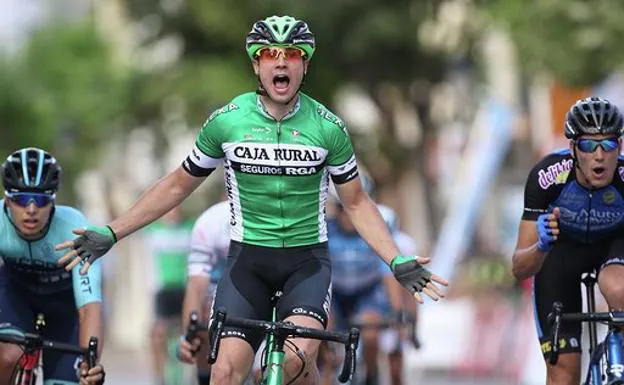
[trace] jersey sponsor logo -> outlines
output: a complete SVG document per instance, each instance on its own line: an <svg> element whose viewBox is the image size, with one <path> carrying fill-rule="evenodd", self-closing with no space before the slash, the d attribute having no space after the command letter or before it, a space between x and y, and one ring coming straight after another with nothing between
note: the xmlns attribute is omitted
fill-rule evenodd
<svg viewBox="0 0 624 385"><path fill-rule="evenodd" d="M195 145L191 152L187 157L184 163L184 165L190 169L190 165L191 163L203 170L211 169L215 168L221 164L222 160L221 158L213 158L203 153L196 144Z"/></svg>
<svg viewBox="0 0 624 385"><path fill-rule="evenodd" d="M281 175L300 176L313 175L323 170L327 150L318 147L293 144L243 143L231 143L224 146L228 158L233 169L243 173L263 175Z"/></svg>
<svg viewBox="0 0 624 385"><path fill-rule="evenodd" d="M588 226L604 227L619 224L624 218L624 212L613 211L609 210L601 210L593 209L589 210L583 209L577 212L561 207L561 221L574 227L581 228L585 228Z"/></svg>
<svg viewBox="0 0 624 385"><path fill-rule="evenodd" d="M331 175L336 176L346 174L350 174L347 179L352 177L354 172L357 172L357 162L354 155L344 163L340 165L336 166L329 166L328 169Z"/></svg>
<svg viewBox="0 0 624 385"><path fill-rule="evenodd" d="M231 111L239 109L238 105L231 103L228 104L214 111L209 117L206 122L207 123L211 121L220 115Z"/></svg>
<svg viewBox="0 0 624 385"><path fill-rule="evenodd" d="M238 168L241 172L250 174L267 175L279 175L300 176L313 175L318 172L318 167L283 167L263 166L249 165L241 164Z"/></svg>
<svg viewBox="0 0 624 385"><path fill-rule="evenodd" d="M235 212L234 201L235 198L234 193L234 189L232 181L231 169L229 165L225 167L226 169L224 175L225 175L225 179L226 191L228 199L228 203L230 210L230 220L229 222L231 226L236 226L237 224Z"/></svg>
<svg viewBox="0 0 624 385"><path fill-rule="evenodd" d="M549 341L541 344L541 347L542 353L548 353L553 350L552 349L552 343ZM567 347L569 343L569 341L564 337L560 337L558 341L559 349L563 349ZM572 346L572 344L569 345Z"/></svg>
<svg viewBox="0 0 624 385"><path fill-rule="evenodd" d="M326 318L322 316L316 312L308 309L300 308L302 307L297 307L292 310L292 314L295 315L302 315L311 317L316 319L322 323L324 323L325 319Z"/></svg>
<svg viewBox="0 0 624 385"><path fill-rule="evenodd" d="M241 331L237 330L226 330L222 332L221 336L224 337L238 337L244 339L246 339L247 338L245 333Z"/></svg>
<svg viewBox="0 0 624 385"><path fill-rule="evenodd" d="M328 317L330 313L332 297L332 282L330 281L329 287L322 305L323 309L325 312L325 316Z"/></svg>
<svg viewBox="0 0 624 385"><path fill-rule="evenodd" d="M92 294L92 288L89 276L87 275L81 275L80 278L80 291L83 293L87 293ZM79 263L80 268L81 267L86 263L84 260Z"/></svg>
<svg viewBox="0 0 624 385"><path fill-rule="evenodd" d="M326 120L332 123L337 125L343 132L346 136L347 132L346 126L344 123L339 117L332 113L328 110L320 106L317 109L317 113Z"/></svg>
<svg viewBox="0 0 624 385"><path fill-rule="evenodd" d="M560 196L557 200L559 206L562 206L572 208L578 208L587 207L587 198L586 194L580 193L582 194L571 192L573 193L565 193Z"/></svg>
<svg viewBox="0 0 624 385"><path fill-rule="evenodd" d="M236 157L240 159L251 160L268 160L279 161L308 162L316 164L323 161L323 160L318 152L314 150L294 148L279 148L253 147L240 145L234 148L233 152Z"/></svg>
<svg viewBox="0 0 624 385"><path fill-rule="evenodd" d="M525 212L532 213L545 213L549 211L545 209L537 209L526 207L524 209Z"/></svg>
<svg viewBox="0 0 624 385"><path fill-rule="evenodd" d="M201 161L201 158L199 154L198 155L198 150L195 148L192 149L192 154L194 158L198 161Z"/></svg>
<svg viewBox="0 0 624 385"><path fill-rule="evenodd" d="M567 159L556 163L547 167L547 169L542 169L538 171L538 182L540 186L544 190L553 185L558 184L563 184L565 183L573 165L573 159Z"/></svg>
<svg viewBox="0 0 624 385"><path fill-rule="evenodd" d="M52 283L71 278L71 273L66 271L55 263L34 259L29 258L31 257L20 257L18 258L4 259L4 262L10 272L15 275L19 276L23 276L24 280L35 280L41 283Z"/></svg>

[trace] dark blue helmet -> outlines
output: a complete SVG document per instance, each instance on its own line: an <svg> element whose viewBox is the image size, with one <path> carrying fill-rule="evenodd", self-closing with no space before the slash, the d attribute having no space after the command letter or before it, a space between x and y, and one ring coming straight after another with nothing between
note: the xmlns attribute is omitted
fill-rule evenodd
<svg viewBox="0 0 624 385"><path fill-rule="evenodd" d="M32 147L28 147L16 151L9 156L2 165L2 181L5 191L12 192L37 192L51 194L55 193L59 188L61 176L61 168L56 159L47 152L41 149Z"/></svg>

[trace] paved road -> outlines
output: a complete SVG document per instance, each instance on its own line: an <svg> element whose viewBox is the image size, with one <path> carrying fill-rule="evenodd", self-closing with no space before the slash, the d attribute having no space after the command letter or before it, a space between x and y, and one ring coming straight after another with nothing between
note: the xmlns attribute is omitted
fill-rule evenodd
<svg viewBox="0 0 624 385"><path fill-rule="evenodd" d="M124 385L128 384L137 385L157 385L150 379L149 370L149 361L147 356L142 356L134 352L118 350L109 348L104 354L104 364L107 369L107 383L118 385ZM498 380L471 379L452 377L446 374L429 372L420 372L415 370L408 374L409 384L446 385L511 385L511 383Z"/></svg>

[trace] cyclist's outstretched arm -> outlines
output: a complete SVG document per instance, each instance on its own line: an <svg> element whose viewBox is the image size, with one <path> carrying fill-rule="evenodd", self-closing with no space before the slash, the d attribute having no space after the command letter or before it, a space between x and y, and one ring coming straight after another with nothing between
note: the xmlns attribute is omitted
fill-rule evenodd
<svg viewBox="0 0 624 385"><path fill-rule="evenodd" d="M73 240L69 240L55 246L57 250L69 249L67 253L59 259L59 264L65 265L66 270L71 270L82 261L86 262L80 270L81 274L86 274L92 264L113 247L114 243L159 218L178 205L199 186L206 177L214 168L203 174L194 175L185 168L181 166L155 183L143 194L139 198L132 207L105 227L91 226L75 229L74 234L80 236Z"/></svg>
<svg viewBox="0 0 624 385"><path fill-rule="evenodd" d="M56 245L57 250L70 250L59 259L59 264L64 265L67 271L77 265L81 260L86 261L85 265L81 268L81 273L85 274L92 263L111 249L116 242L157 219L179 204L194 191L215 168L223 162L224 154L221 146L223 139L221 133L224 126L217 123L218 119L208 119L202 128L194 146L182 165L154 184L139 198L131 208L105 227L89 226L85 229L77 229L73 232L80 237Z"/></svg>
<svg viewBox="0 0 624 385"><path fill-rule="evenodd" d="M399 250L377 206L362 188L360 178L357 177L343 184L335 184L339 196L345 210L359 234L389 266L393 258L400 254Z"/></svg>
<svg viewBox="0 0 624 385"><path fill-rule="evenodd" d="M336 188L344 208L356 229L360 235L392 269L395 277L418 301L422 302L419 292L423 292L436 301L443 296L434 283L447 286L448 282L423 268L421 265L428 263L430 259L412 256L402 256L377 206L362 188L359 176L349 181L341 184L336 184Z"/></svg>
<svg viewBox="0 0 624 385"><path fill-rule="evenodd" d="M109 225L115 234L118 241L159 218L178 205L194 191L205 179L205 177L197 177L192 175L181 166L155 183L143 194L138 199L130 209L114 220Z"/></svg>

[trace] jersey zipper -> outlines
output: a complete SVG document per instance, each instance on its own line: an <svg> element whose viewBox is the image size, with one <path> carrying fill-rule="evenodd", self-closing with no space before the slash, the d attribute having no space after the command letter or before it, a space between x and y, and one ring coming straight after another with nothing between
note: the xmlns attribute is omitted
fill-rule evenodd
<svg viewBox="0 0 624 385"><path fill-rule="evenodd" d="M30 241L26 241L28 245L29 254L30 264L29 268L31 272L35 271L34 263L33 259L32 248L32 242ZM39 285L40 281L39 280L35 278L35 283L34 281L35 287L35 291L38 292L39 290Z"/></svg>
<svg viewBox="0 0 624 385"><path fill-rule="evenodd" d="M588 244L590 241L590 225L591 211L592 203L591 205L593 193L590 191L589 194L588 206L587 219L586 236L586 240Z"/></svg>
<svg viewBox="0 0 624 385"><path fill-rule="evenodd" d="M284 210L282 197L283 187L283 179L284 175L281 173L278 180L278 199L280 210L280 215L282 235L283 235L283 231L285 226L284 223ZM277 120L277 130L276 128L277 136L277 142L278 150L281 150L281 122ZM285 239L286 238L282 237L282 247L286 247L285 243ZM280 168L280 171L282 171L281 159L277 161Z"/></svg>

